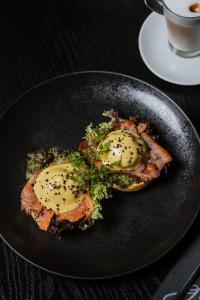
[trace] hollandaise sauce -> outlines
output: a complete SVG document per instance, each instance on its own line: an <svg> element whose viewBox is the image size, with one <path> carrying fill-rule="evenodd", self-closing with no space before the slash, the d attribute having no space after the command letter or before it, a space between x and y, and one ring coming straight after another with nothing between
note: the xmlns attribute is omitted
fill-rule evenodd
<svg viewBox="0 0 200 300"><path fill-rule="evenodd" d="M44 205L47 209L51 209L57 212L61 213L70 211L75 209L81 204L85 197L84 191L81 191L77 183L70 179L70 175L73 170L73 166L69 163L62 163L64 164L51 165L40 172L38 176L34 185L34 191L40 203Z"/></svg>
<svg viewBox="0 0 200 300"><path fill-rule="evenodd" d="M97 151L107 144L109 144L109 149L99 157L101 158L102 164L109 168L117 170L128 169L134 169L138 168L141 164L145 156L147 151L147 147L144 141L136 134L126 130L116 130L108 134L104 141L99 144Z"/></svg>

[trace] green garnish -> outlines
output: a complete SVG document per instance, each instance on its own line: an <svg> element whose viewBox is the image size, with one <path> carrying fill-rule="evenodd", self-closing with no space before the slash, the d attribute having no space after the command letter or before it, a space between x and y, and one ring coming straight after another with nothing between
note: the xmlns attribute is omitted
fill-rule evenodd
<svg viewBox="0 0 200 300"><path fill-rule="evenodd" d="M103 219L102 210L101 200L104 199L108 199L112 197L112 193L111 186L110 182L107 179L107 174L108 174L107 170L103 167L99 169L94 166L93 166L91 170L90 177L90 192L94 202L94 209L92 213L92 218L96 220L99 219Z"/></svg>
<svg viewBox="0 0 200 300"><path fill-rule="evenodd" d="M90 123L86 129L86 134L84 138L91 141L93 145L96 145L103 140L106 136L107 128L106 130L102 128L102 130L99 126L93 127L93 126L92 122L91 125Z"/></svg>
<svg viewBox="0 0 200 300"><path fill-rule="evenodd" d="M92 147L85 148L87 149L85 150L84 151L84 156L90 159L91 160L96 160L100 159L101 156L106 153L109 152L111 144L111 142L106 142L108 143L102 144L100 145L98 150Z"/></svg>
<svg viewBox="0 0 200 300"><path fill-rule="evenodd" d="M67 156L67 160L75 167L80 168L87 168L87 167L84 157L82 156L81 155L78 151L74 151L72 152Z"/></svg>
<svg viewBox="0 0 200 300"><path fill-rule="evenodd" d="M90 147L91 148L86 148L86 150L84 150L84 156L90 159L91 160L95 160L97 158L96 156L97 152L96 149L94 149Z"/></svg>
<svg viewBox="0 0 200 300"><path fill-rule="evenodd" d="M68 150L62 150L61 148L57 147L53 147L48 150L47 151L50 156L51 156L52 160L52 161L56 162L63 161L67 159L67 154L68 156L69 152Z"/></svg>
<svg viewBox="0 0 200 300"><path fill-rule="evenodd" d="M92 123L88 125L88 126L86 129L86 134L84 138L84 139L88 140L94 145L96 145L105 139L106 135L112 130L117 119L117 115L112 111L113 110L102 113L104 114L102 115L111 119L109 122L103 122L99 124L95 127L94 128Z"/></svg>
<svg viewBox="0 0 200 300"><path fill-rule="evenodd" d="M47 167L51 162L57 162L61 161L66 160L68 153L68 151L64 150L59 149L61 148L55 147L53 148L48 149L50 150L43 150L43 149L34 153L29 153L27 156L27 164L26 179L28 180L34 173L38 169Z"/></svg>
<svg viewBox="0 0 200 300"><path fill-rule="evenodd" d="M72 173L70 178L74 181L77 182L81 189L88 189L89 187L89 191L91 195L94 202L94 208L92 214L92 219L96 220L98 219L102 219L103 217L101 211L102 211L102 207L101 200L103 199L107 199L112 197L112 191L111 187L112 187L111 183L109 180L108 176L110 172L109 170L104 167L98 168L94 165L93 164L89 170L89 168L81 172L78 170L76 170Z"/></svg>
<svg viewBox="0 0 200 300"><path fill-rule="evenodd" d="M112 173L110 176L110 182L113 184L115 184L123 188L127 188L128 187L134 183L137 183L137 179L126 174L124 174Z"/></svg>
<svg viewBox="0 0 200 300"><path fill-rule="evenodd" d="M102 206L100 202L101 201L94 200L93 206L93 210L91 216L92 219L95 220L102 220L103 218L102 210Z"/></svg>
<svg viewBox="0 0 200 300"><path fill-rule="evenodd" d="M44 167L48 161L49 159L49 154L42 150L34 153L29 153L27 156L27 163L26 178L27 180L32 176L35 171L43 166Z"/></svg>
<svg viewBox="0 0 200 300"><path fill-rule="evenodd" d="M110 151L111 141L108 142L103 144L100 144L99 148L97 152L96 157L99 158L104 154L109 152Z"/></svg>
<svg viewBox="0 0 200 300"><path fill-rule="evenodd" d="M99 201L103 199L107 199L112 197L112 194L110 189L111 187L109 183L109 185L104 183L105 182L97 182L99 183L92 184L91 189L91 194L93 198L95 201Z"/></svg>
<svg viewBox="0 0 200 300"><path fill-rule="evenodd" d="M112 121L116 121L118 118L118 113L116 112L112 109L108 111L104 111L102 115L105 117L107 117L111 119Z"/></svg>

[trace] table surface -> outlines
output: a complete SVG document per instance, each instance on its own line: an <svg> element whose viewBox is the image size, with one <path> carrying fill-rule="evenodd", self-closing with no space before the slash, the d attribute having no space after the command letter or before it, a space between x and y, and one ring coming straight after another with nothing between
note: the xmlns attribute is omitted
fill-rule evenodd
<svg viewBox="0 0 200 300"><path fill-rule="evenodd" d="M12 1L0 0L0 114L19 96L28 89L45 80L58 75L71 72L87 70L107 70L127 74L139 78L156 86L170 96L186 113L190 117L198 132L200 131L200 87L183 87L167 83L159 79L148 70L141 59L138 48L138 34L143 22L150 12L145 6L142 0L35 0L22 0ZM195 235L199 226L196 222L181 243L165 257L147 268L130 275L115 279L102 281L84 281L62 278L39 269L33 266L12 252L4 242L0 240L0 299L81 299L150 299L153 294L167 274L170 269Z"/></svg>

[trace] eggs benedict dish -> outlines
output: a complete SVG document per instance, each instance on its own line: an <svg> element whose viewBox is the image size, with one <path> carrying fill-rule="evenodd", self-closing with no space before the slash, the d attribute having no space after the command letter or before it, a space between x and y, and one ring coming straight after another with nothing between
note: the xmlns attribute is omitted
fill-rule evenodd
<svg viewBox="0 0 200 300"><path fill-rule="evenodd" d="M31 215L41 230L51 232L55 237L60 237L60 233L66 230L75 230L73 229L85 230L94 225L95 221L103 219L101 201L112 197L112 193L113 189L125 192L139 191L145 187L160 176L163 169L167 167L172 161L172 157L163 147L159 145L155 138L150 131L150 125L146 122L137 122L136 118L123 119L119 117L117 113L112 110L102 114L111 119L107 122L102 122L95 127L91 124L87 127L85 136L79 145L79 151L66 151L55 147L45 151L43 150L28 154L27 159L26 183L21 194L21 209L25 210L26 214Z"/></svg>
<svg viewBox="0 0 200 300"><path fill-rule="evenodd" d="M27 178L28 180L23 189L21 195L21 207L29 216L30 214L41 230L52 232L53 234L58 236L62 230L70 230L78 228L83 230L92 225L93 225L92 213L94 208L94 203L87 186L81 186L77 181L73 179L73 174L79 174L79 172L85 172L79 163L79 168L69 161L72 156L60 153L58 149L51 150L49 151L42 151L29 155Z"/></svg>
<svg viewBox="0 0 200 300"><path fill-rule="evenodd" d="M110 118L110 121L101 123L94 128L91 123L87 128L85 137L79 146L79 150L87 159L90 163L95 165L100 168L103 167L110 170L110 178L113 188L123 191L137 191L143 188L161 175L161 171L172 161L172 157L164 148L160 146L150 132L150 125L146 122L138 123L135 118L123 119L118 117L117 113L112 110L103 114Z"/></svg>

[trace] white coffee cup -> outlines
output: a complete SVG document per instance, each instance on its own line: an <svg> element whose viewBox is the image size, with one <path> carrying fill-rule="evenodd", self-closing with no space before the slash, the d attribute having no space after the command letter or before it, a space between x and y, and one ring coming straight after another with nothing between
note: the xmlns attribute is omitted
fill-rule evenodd
<svg viewBox="0 0 200 300"><path fill-rule="evenodd" d="M144 0L147 6L152 10L164 15L167 26L168 32L168 37L169 45L172 51L178 55L184 57L192 57L200 55L200 1L188 0Z"/></svg>

